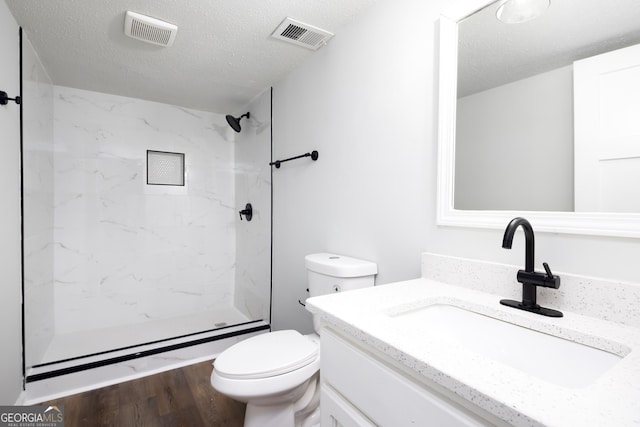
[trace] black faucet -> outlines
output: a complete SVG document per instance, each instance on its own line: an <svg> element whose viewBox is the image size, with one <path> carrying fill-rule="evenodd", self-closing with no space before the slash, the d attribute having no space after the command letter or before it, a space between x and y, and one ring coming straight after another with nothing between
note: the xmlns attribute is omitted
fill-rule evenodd
<svg viewBox="0 0 640 427"><path fill-rule="evenodd" d="M550 317L561 317L564 315L559 311L548 308L542 307L536 303L536 287L539 286L558 289L560 285L560 276L553 275L547 263L542 263L545 269L545 273L539 273L534 270L534 256L535 246L533 229L529 221L523 218L517 217L512 220L506 227L503 239L502 247L506 249L511 249L514 235L517 228L522 225L525 236L526 245L525 250L525 270L519 270L517 274L517 281L521 283L523 292L522 301L518 301L506 299L501 300L500 303L504 305Z"/></svg>

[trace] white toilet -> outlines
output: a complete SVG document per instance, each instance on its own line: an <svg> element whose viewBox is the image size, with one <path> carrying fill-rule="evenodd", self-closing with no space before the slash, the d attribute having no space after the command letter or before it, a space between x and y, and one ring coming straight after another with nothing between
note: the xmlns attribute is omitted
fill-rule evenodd
<svg viewBox="0 0 640 427"><path fill-rule="evenodd" d="M283 330L255 336L232 346L219 355L214 362L214 370L211 376L211 384L218 391L234 399L247 403L244 427L309 427L319 425L319 370L320 362L318 334L302 335L294 330ZM309 296L315 296L373 286L377 267L375 263L328 253L306 255L305 262L308 273ZM314 328L318 331L317 323L314 317Z"/></svg>

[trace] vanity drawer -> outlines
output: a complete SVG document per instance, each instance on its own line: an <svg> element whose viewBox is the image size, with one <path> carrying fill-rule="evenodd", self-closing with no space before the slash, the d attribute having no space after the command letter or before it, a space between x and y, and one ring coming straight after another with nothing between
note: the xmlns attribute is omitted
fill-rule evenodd
<svg viewBox="0 0 640 427"><path fill-rule="evenodd" d="M393 427L406 426L486 426L491 424L454 402L430 390L424 385L418 383L353 345L327 329L323 329L321 335L321 374L323 391L334 389L347 401L367 418L377 425ZM323 399L321 406L323 426L337 425L324 423L330 415L326 413Z"/></svg>
<svg viewBox="0 0 640 427"><path fill-rule="evenodd" d="M371 423L359 410L354 407L341 396L328 384L324 384L321 388L321 427L375 427L375 424Z"/></svg>

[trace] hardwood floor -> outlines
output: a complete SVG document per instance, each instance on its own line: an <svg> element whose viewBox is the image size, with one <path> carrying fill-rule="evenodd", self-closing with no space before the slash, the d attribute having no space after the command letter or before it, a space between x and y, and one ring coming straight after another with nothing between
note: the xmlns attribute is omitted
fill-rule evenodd
<svg viewBox="0 0 640 427"><path fill-rule="evenodd" d="M244 420L245 404L233 400L215 391L210 384L210 377L212 370L211 360L185 367L111 386L41 403L41 405L62 405L64 409L64 423L66 427L86 427L107 426L127 427L131 426L166 427L188 427L209 426L242 427Z"/></svg>

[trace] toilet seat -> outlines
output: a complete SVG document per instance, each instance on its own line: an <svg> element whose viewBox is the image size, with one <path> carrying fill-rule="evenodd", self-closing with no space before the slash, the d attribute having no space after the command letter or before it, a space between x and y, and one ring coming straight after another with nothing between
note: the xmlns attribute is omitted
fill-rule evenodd
<svg viewBox="0 0 640 427"><path fill-rule="evenodd" d="M220 377L231 379L256 379L267 378L285 374L297 370L310 364L319 358L319 346L295 330L284 330L256 336L238 343L225 351L214 362L215 370Z"/></svg>

